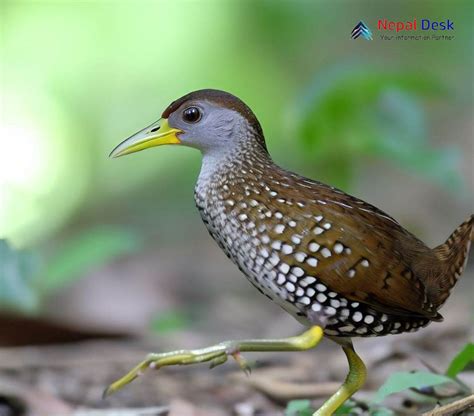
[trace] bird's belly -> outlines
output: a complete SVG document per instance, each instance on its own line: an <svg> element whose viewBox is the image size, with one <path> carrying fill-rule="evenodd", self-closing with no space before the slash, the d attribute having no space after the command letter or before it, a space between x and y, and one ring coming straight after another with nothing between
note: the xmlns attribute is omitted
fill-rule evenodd
<svg viewBox="0 0 474 416"><path fill-rule="evenodd" d="M309 324L309 322L293 302L290 295L285 287L277 283L277 272L271 259L264 257L259 250L259 241L252 230L246 229L238 219L224 214L224 210L217 209L213 206L214 215L210 215L210 211L204 206L197 203L201 216L210 234L224 252L238 267L254 287L271 300L275 302L289 313L296 317L302 324Z"/></svg>

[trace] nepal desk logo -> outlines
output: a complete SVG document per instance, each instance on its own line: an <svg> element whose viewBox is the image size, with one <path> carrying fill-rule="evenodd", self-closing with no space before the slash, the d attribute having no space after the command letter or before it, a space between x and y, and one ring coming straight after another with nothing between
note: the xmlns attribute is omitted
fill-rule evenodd
<svg viewBox="0 0 474 416"><path fill-rule="evenodd" d="M353 29L351 33L351 37L352 39L356 39L360 37L364 38L366 40L372 40L372 33L368 26L362 21L360 21L357 24Z"/></svg>

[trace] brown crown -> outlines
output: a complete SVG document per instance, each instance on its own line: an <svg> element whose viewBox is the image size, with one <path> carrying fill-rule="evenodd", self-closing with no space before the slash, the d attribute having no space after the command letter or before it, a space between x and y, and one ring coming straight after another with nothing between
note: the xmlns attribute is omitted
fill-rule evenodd
<svg viewBox="0 0 474 416"><path fill-rule="evenodd" d="M162 118L168 118L170 114L177 110L184 103L188 101L197 101L204 100L218 104L220 106L231 109L238 112L246 119L257 134L263 138L263 132L260 123L250 108L241 100L237 97L229 93L220 90L210 89L201 89L203 90L198 90L185 95L177 100L173 101L165 110L162 114Z"/></svg>

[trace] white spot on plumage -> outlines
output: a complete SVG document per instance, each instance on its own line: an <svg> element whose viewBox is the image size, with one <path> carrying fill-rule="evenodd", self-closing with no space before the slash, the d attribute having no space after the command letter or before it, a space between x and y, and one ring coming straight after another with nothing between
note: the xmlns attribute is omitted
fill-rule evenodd
<svg viewBox="0 0 474 416"><path fill-rule="evenodd" d="M284 232L285 228L286 227L282 224L277 224L274 228L275 233L280 234L282 234Z"/></svg>
<svg viewBox="0 0 474 416"><path fill-rule="evenodd" d="M321 303L324 303L327 299L327 297L322 293L318 293L316 297L317 301Z"/></svg>
<svg viewBox="0 0 474 416"><path fill-rule="evenodd" d="M328 306L330 307L326 307L325 310L326 314L331 315L335 315L336 313L336 309L334 307Z"/></svg>
<svg viewBox="0 0 474 416"><path fill-rule="evenodd" d="M355 322L359 322L361 321L363 317L362 313L357 311L357 312L354 313L352 318Z"/></svg>
<svg viewBox="0 0 474 416"><path fill-rule="evenodd" d="M301 262L305 262L304 261L307 256L305 253L301 252L296 252L294 256L297 261L301 263Z"/></svg>
<svg viewBox="0 0 474 416"><path fill-rule="evenodd" d="M299 302L305 305L309 305L310 303L310 299L307 297L301 297L299 300Z"/></svg>
<svg viewBox="0 0 474 416"><path fill-rule="evenodd" d="M312 284L312 283L316 282L316 278L315 278L311 276L307 276L299 283L303 285L303 284L307 286L308 285Z"/></svg>
<svg viewBox="0 0 474 416"><path fill-rule="evenodd" d="M322 256L326 258L330 257L331 256L331 252L328 248L324 247L321 251Z"/></svg>
<svg viewBox="0 0 474 416"><path fill-rule="evenodd" d="M293 247L287 244L284 244L282 247L282 252L285 254L291 254L293 251Z"/></svg>
<svg viewBox="0 0 474 416"><path fill-rule="evenodd" d="M290 292L294 292L295 290L296 289L294 284L290 282L287 282L285 286L288 291Z"/></svg>
<svg viewBox="0 0 474 416"><path fill-rule="evenodd" d="M313 231L315 233L313 234L319 235L323 233L324 231L324 229L320 227L315 227Z"/></svg>
<svg viewBox="0 0 474 416"><path fill-rule="evenodd" d="M274 253L272 253L271 257L269 259L270 264L273 264L271 265L276 266L280 261L280 260L279 256Z"/></svg>
<svg viewBox="0 0 474 416"><path fill-rule="evenodd" d="M327 287L324 285L320 283L316 284L316 290L320 291L318 292L323 292L327 290Z"/></svg>
<svg viewBox="0 0 474 416"><path fill-rule="evenodd" d="M354 330L354 326L352 325L347 325L340 327L337 329L341 332L352 332Z"/></svg>
<svg viewBox="0 0 474 416"><path fill-rule="evenodd" d="M291 239L293 243L298 245L299 244L301 243L301 236L300 236L296 234L292 236Z"/></svg>
<svg viewBox="0 0 474 416"><path fill-rule="evenodd" d="M333 248L334 252L337 254L343 253L342 252L344 248L344 246L340 243L336 243Z"/></svg>
<svg viewBox="0 0 474 416"><path fill-rule="evenodd" d="M352 269L351 267L347 273L347 275L349 278L353 278L354 277L356 273L355 269Z"/></svg>
<svg viewBox="0 0 474 416"><path fill-rule="evenodd" d="M326 222L323 226L324 229L329 230L331 228L331 224L327 222L327 224Z"/></svg>
<svg viewBox="0 0 474 416"><path fill-rule="evenodd" d="M370 324L374 322L374 316L370 315L366 315L364 319L364 322L368 324Z"/></svg>
<svg viewBox="0 0 474 416"><path fill-rule="evenodd" d="M271 247L276 250L280 250L282 246L282 242L278 240L276 240L272 242Z"/></svg>
<svg viewBox="0 0 474 416"><path fill-rule="evenodd" d="M317 292L312 288L310 287L306 289L306 295L310 297L311 297Z"/></svg>
<svg viewBox="0 0 474 416"><path fill-rule="evenodd" d="M323 218L323 216L321 215L317 215L319 216L314 216L314 219L318 222L320 222Z"/></svg>
<svg viewBox="0 0 474 416"><path fill-rule="evenodd" d="M364 267L369 267L369 261L367 259L363 259L361 262L361 265Z"/></svg>
<svg viewBox="0 0 474 416"><path fill-rule="evenodd" d="M302 268L298 267L294 267L292 268L292 272L295 276L300 277L302 277L304 274L304 270Z"/></svg>
<svg viewBox="0 0 474 416"><path fill-rule="evenodd" d="M290 266L289 265L285 263L281 263L279 267L279 269L282 273L287 274L289 272L290 268Z"/></svg>
<svg viewBox="0 0 474 416"><path fill-rule="evenodd" d="M317 267L318 261L316 258L312 257L308 257L306 261L307 264L312 267Z"/></svg>
<svg viewBox="0 0 474 416"><path fill-rule="evenodd" d="M319 312L321 309L322 308L320 304L318 303L313 303L311 309L316 312Z"/></svg>
<svg viewBox="0 0 474 416"><path fill-rule="evenodd" d="M320 246L320 245L315 242L311 242L308 247L311 252L317 252L319 250Z"/></svg>

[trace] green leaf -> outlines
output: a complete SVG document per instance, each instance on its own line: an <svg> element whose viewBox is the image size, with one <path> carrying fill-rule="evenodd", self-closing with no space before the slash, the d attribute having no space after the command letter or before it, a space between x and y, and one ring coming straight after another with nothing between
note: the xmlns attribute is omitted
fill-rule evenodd
<svg viewBox="0 0 474 416"><path fill-rule="evenodd" d="M185 328L189 326L189 320L185 314L179 311L174 310L160 313L154 317L151 323L151 329L156 332L165 333L179 330Z"/></svg>
<svg viewBox="0 0 474 416"><path fill-rule="evenodd" d="M394 414L395 413L391 410L386 408L380 407L382 408L372 409L370 411L370 416L393 416Z"/></svg>
<svg viewBox="0 0 474 416"><path fill-rule="evenodd" d="M39 261L38 256L30 252L15 250L6 241L0 239L0 305L11 308L29 311L35 310L39 304L39 298L35 288L35 283L39 266Z"/></svg>
<svg viewBox="0 0 474 416"><path fill-rule="evenodd" d="M88 271L93 268L104 264L119 256L133 252L138 250L140 246L140 241L135 233L119 228L113 227L101 226L83 232L64 244L56 253L47 266L43 273L43 278L41 282L43 290L49 291L56 290L82 276Z"/></svg>
<svg viewBox="0 0 474 416"><path fill-rule="evenodd" d="M311 416L314 411L311 407L311 402L308 400L291 400L287 405L285 412L285 416Z"/></svg>
<svg viewBox="0 0 474 416"><path fill-rule="evenodd" d="M334 414L336 416L344 416L351 415L356 405L355 403L349 400L348 401L338 408Z"/></svg>
<svg viewBox="0 0 474 416"><path fill-rule="evenodd" d="M316 174L322 181L329 181L339 186L347 186L357 165L366 161L368 156L383 158L405 169L409 169L447 186L452 189L462 184L459 173L456 169L460 154L454 148L433 149L428 140L427 123L423 99L442 96L444 92L441 85L437 80L420 73L406 72L394 72L369 68L359 65L330 68L327 72L319 73L316 82L307 89L303 97L299 100L292 119L295 123L291 132L297 132L297 136L303 148L300 152L300 156L314 171L307 174Z"/></svg>
<svg viewBox="0 0 474 416"><path fill-rule="evenodd" d="M378 403L385 399L388 396L392 394L397 393L410 388L418 388L436 385L452 381L449 377L428 372L423 372L397 372L391 375L379 389L372 403Z"/></svg>
<svg viewBox="0 0 474 416"><path fill-rule="evenodd" d="M469 365L469 364L474 363L474 343L467 343L459 353L454 357L449 366L446 372L446 375L453 378L455 377Z"/></svg>

